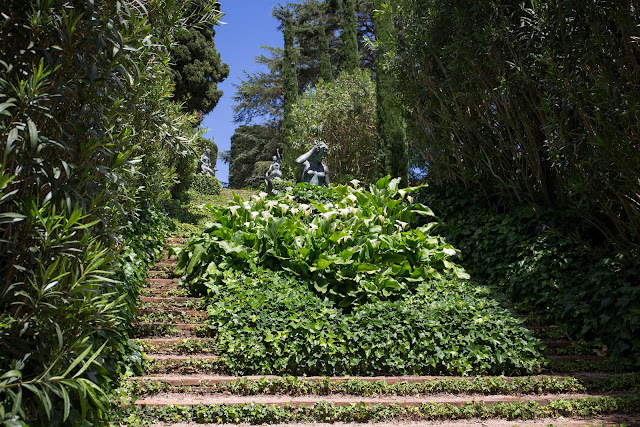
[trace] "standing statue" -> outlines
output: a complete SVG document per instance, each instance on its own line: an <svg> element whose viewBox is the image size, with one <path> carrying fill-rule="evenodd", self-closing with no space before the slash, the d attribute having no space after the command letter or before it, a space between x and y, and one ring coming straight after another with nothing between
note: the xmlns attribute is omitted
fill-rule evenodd
<svg viewBox="0 0 640 427"><path fill-rule="evenodd" d="M215 170L211 168L211 151L210 149L206 149L200 158L201 166L201 174L213 176L215 176Z"/></svg>
<svg viewBox="0 0 640 427"><path fill-rule="evenodd" d="M273 162L268 169L266 173L265 182L267 192L271 193L273 190L273 180L282 180L281 163L281 157L278 148L277 150L277 155L273 157Z"/></svg>
<svg viewBox="0 0 640 427"><path fill-rule="evenodd" d="M322 160L328 151L328 147L324 142L315 140L313 147L307 152L296 159L295 162L302 165L301 182L307 182L316 185L330 186L329 173L328 167L322 163Z"/></svg>

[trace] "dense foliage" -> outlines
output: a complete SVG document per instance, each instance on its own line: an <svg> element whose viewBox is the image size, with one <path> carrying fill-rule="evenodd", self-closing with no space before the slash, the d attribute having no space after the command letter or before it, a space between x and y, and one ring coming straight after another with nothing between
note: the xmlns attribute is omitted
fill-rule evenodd
<svg viewBox="0 0 640 427"><path fill-rule="evenodd" d="M435 280L419 283L415 294L399 300L361 304L349 313L344 313L309 290L307 282L295 279L283 272L277 273L258 269L251 273L226 272L218 284L208 283L209 295L208 320L225 368L236 374L345 375L459 374L466 375L491 373L530 374L539 371L542 358L537 348L537 341L482 288L451 280Z"/></svg>
<svg viewBox="0 0 640 427"><path fill-rule="evenodd" d="M332 82L320 81L316 86L305 91L298 99L293 108L292 117L295 123L291 131L291 143L283 148L293 153L293 159L311 148L315 140L321 139L330 149L324 161L329 167L332 182L346 183L353 179L357 179L367 182L374 182L378 171L375 166L376 154L376 88L370 77L370 73L365 70L358 70L350 73L343 72ZM297 166L290 165L296 172L296 178L300 179Z"/></svg>
<svg viewBox="0 0 640 427"><path fill-rule="evenodd" d="M283 115L281 125L281 133L284 146L289 147L293 142L292 130L295 125L295 120L292 114L298 93L298 86L296 62L296 56L294 42L294 24L292 15L289 9L285 8L281 11L283 22L284 50L282 71L283 91ZM293 158L293 153L289 150L285 150L284 156L289 159ZM283 172L287 172L286 166ZM288 160L287 164L292 163Z"/></svg>
<svg viewBox="0 0 640 427"><path fill-rule="evenodd" d="M194 115L184 113L172 100L168 47L187 24L180 4L170 1L112 1L66 2L53 0L29 3L11 0L4 2L0 22L0 139L0 313L0 422L66 425L105 418L110 382L124 370L123 360L129 356L126 331L144 267L156 251L159 235L166 231L158 216L147 211L172 188L176 164L189 155L197 135ZM198 23L212 26L218 17L210 15Z"/></svg>
<svg viewBox="0 0 640 427"><path fill-rule="evenodd" d="M505 2L496 0L466 0L454 2L435 0L402 0L388 3L400 28L401 40L394 45L396 74L415 128L415 141L422 145L423 165L428 168L429 180L463 188L472 186L507 203L522 201L541 204L575 212L579 221L591 225L611 243L624 247L637 247L640 240L640 141L638 137L640 95L640 58L638 8L636 2L611 0L594 2L571 0Z"/></svg>
<svg viewBox="0 0 640 427"><path fill-rule="evenodd" d="M610 253L598 248L599 242L579 237L597 234L593 230L583 229L576 233L577 217L563 211L541 208L533 209L526 204L504 211L477 194L456 192L443 186L431 186L422 190L418 199L430 205L447 225L439 231L458 246L464 255L463 264L478 282L499 288L517 302L520 309L534 313L536 318L563 325L570 334L592 341L594 346L606 349L605 353L632 356L637 360L640 353L640 285L639 253Z"/></svg>

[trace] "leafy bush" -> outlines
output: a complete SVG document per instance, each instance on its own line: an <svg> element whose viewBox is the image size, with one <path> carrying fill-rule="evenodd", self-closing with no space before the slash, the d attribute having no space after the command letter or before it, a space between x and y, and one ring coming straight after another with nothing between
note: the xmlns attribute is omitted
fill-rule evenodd
<svg viewBox="0 0 640 427"><path fill-rule="evenodd" d="M396 187L400 179L381 178L367 190L338 185L334 190L341 202L299 204L290 196L267 200L264 192L250 201L244 201L236 195L236 205L223 208L211 208L216 222L201 235L191 239L178 256L177 274L186 274L184 281L192 291L202 293L207 280L218 280L225 269L232 268L251 270L259 264L276 270L284 269L311 282L316 292L342 307L347 307L369 301L395 299L409 291L415 291L419 283L437 279L467 278L465 271L450 260L457 251L442 238L428 235L435 223L415 228L410 228L415 216L432 216L431 210L424 205L411 203L405 196L411 189L401 190Z"/></svg>
<svg viewBox="0 0 640 427"><path fill-rule="evenodd" d="M221 192L221 184L219 180L215 177L208 175L201 175L200 174L192 176L191 187L192 190L202 194L211 195L219 195Z"/></svg>
<svg viewBox="0 0 640 427"><path fill-rule="evenodd" d="M532 311L544 320L564 324L571 334L595 341L595 345L606 345L614 354L640 356L640 283L640 255L636 251L612 253L598 248L600 241L580 239L580 236L598 236L590 229L578 228L581 223L573 216L565 212L532 207L525 205L503 212L477 194L464 193L433 185L421 190L418 199L433 206L446 225L439 231L460 248L465 257L463 264L480 283L496 286L505 291L522 309Z"/></svg>
<svg viewBox="0 0 640 427"><path fill-rule="evenodd" d="M88 417L103 418L110 403L106 395L118 377L125 372L135 350L129 347L126 326L130 324L136 310L136 296L144 283L147 264L155 259L160 252L169 221L154 211L145 212L129 223L124 230L123 248L115 258L91 233L93 226L80 211L75 211L68 217L47 204L43 209L33 209L26 220L33 225L34 238L42 246L22 259L23 265L29 265L29 261L38 262L40 267L28 272L26 285L14 284L5 292L14 295L14 304L0 314L1 335L0 364L3 368L0 384L0 412L5 420L26 420L34 424L38 419L44 426L78 422Z"/></svg>
<svg viewBox="0 0 640 427"><path fill-rule="evenodd" d="M216 348L222 358L222 363L235 374L351 375L402 374L530 374L539 371L541 359L536 340L482 288L471 286L469 282L438 280L419 284L415 294L400 300L362 304L347 315L308 289L308 284L287 274L259 268L249 274L227 269L219 282L209 282L208 321L216 340Z"/></svg>

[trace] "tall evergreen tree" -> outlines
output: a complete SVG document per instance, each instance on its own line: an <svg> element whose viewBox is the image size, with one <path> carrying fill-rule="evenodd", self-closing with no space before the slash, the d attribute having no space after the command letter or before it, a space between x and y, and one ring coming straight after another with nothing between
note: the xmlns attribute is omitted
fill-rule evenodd
<svg viewBox="0 0 640 427"><path fill-rule="evenodd" d="M340 47L339 51L340 63L340 70L352 71L358 68L360 63L358 48L358 30L355 7L355 0L341 0L341 17L342 29L340 37Z"/></svg>
<svg viewBox="0 0 640 427"><path fill-rule="evenodd" d="M294 125L292 121L292 109L297 97L298 91L296 61L296 56L294 42L294 22L290 9L284 9L283 14L284 54L284 59L282 76L283 80L283 103L282 138L284 147L291 146L289 139ZM285 150L285 164L288 157L292 155L289 150Z"/></svg>
<svg viewBox="0 0 640 427"><path fill-rule="evenodd" d="M377 163L378 171L381 176L389 175L402 178L401 185L408 186L409 164L409 153L401 105L396 93L394 77L385 66L385 47L393 44L396 38L396 32L391 14L383 12L383 0L375 0L375 8L379 11L375 16L375 33L378 49L376 53L376 85L377 107Z"/></svg>
<svg viewBox="0 0 640 427"><path fill-rule="evenodd" d="M329 41L323 25L319 25L317 28L318 36L318 45L319 67L319 77L325 81L331 81L333 78L332 71L331 60L329 52Z"/></svg>
<svg viewBox="0 0 640 427"><path fill-rule="evenodd" d="M184 108L189 111L197 111L203 114L209 113L217 104L222 94L218 87L218 83L222 82L229 74L229 66L221 61L220 53L216 50L214 40L215 32L212 27L208 26L197 25L200 15L219 12L219 2L212 5L210 0L190 0L187 5L190 26L187 31L177 34L175 38L175 45L171 47L172 69L172 76L175 86L173 98L184 103Z"/></svg>

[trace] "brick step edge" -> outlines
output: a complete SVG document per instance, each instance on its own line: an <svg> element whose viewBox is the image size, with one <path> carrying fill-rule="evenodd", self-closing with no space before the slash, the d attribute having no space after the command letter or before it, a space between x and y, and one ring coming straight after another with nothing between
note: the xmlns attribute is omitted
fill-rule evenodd
<svg viewBox="0 0 640 427"><path fill-rule="evenodd" d="M435 394L420 396L386 396L368 397L338 394L323 396L254 395L246 396L221 393L163 393L138 399L134 404L139 405L156 406L179 405L183 406L206 405L236 405L263 404L281 406L312 406L320 402L324 402L339 406L361 405L363 404L388 406L392 405L407 406L419 406L426 403L461 406L471 402L480 403L484 405L492 405L500 403L525 402L534 402L539 405L547 405L553 401L571 399L581 399L597 397L620 397L625 395L613 395L573 393L561 394L527 395L481 395L477 394L465 395Z"/></svg>
<svg viewBox="0 0 640 427"><path fill-rule="evenodd" d="M193 302L197 302L202 301L202 298L194 297L155 297L141 296L140 299L141 302L160 303L178 303Z"/></svg>

